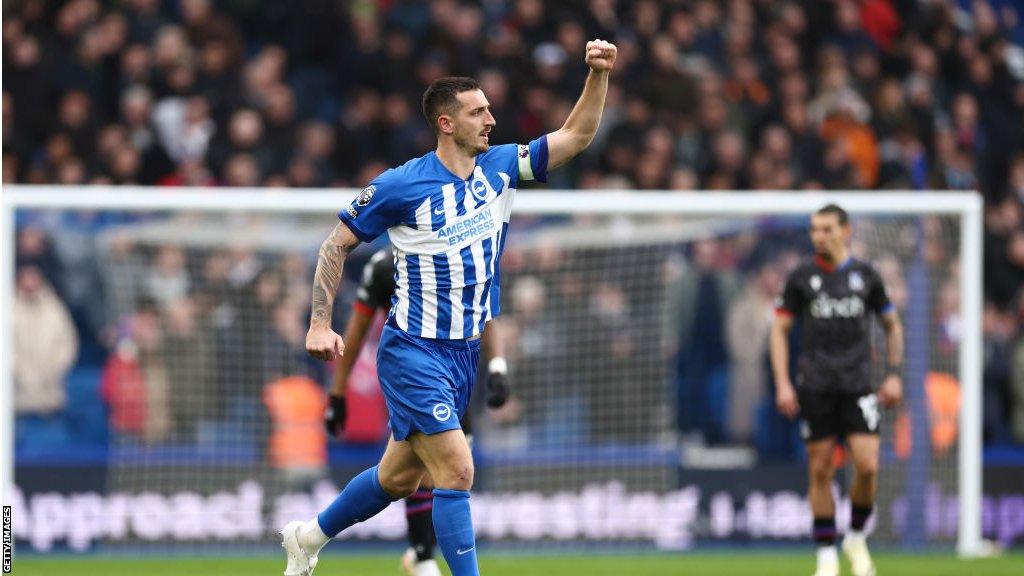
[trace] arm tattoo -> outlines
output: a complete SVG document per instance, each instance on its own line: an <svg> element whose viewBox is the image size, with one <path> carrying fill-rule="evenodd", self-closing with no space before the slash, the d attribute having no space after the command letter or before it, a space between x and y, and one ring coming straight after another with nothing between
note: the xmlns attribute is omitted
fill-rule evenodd
<svg viewBox="0 0 1024 576"><path fill-rule="evenodd" d="M311 324L330 324L334 300L342 274L343 264L346 256L358 245L358 241L342 239L342 226L339 222L328 238L321 246L313 282Z"/></svg>

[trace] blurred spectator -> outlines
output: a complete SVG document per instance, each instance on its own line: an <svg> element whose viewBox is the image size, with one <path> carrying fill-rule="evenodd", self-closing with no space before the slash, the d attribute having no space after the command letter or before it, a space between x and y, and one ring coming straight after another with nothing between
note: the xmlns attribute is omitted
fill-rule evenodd
<svg viewBox="0 0 1024 576"><path fill-rule="evenodd" d="M119 338L103 368L100 387L102 397L109 408L109 420L110 428L120 434L142 436L145 429L147 413L146 406L147 398L145 380L138 362L138 348L130 338Z"/></svg>
<svg viewBox="0 0 1024 576"><path fill-rule="evenodd" d="M66 401L65 379L77 356L78 338L68 310L44 277L41 270L33 265L23 265L17 270L16 289L12 311L14 344L13 357L13 368L15 411L19 416L29 415L45 417L56 415L64 409Z"/></svg>
<svg viewBox="0 0 1024 576"><path fill-rule="evenodd" d="M272 160L262 169L271 173L277 173L281 172L291 151L295 135L296 107L294 92L287 85L276 85L268 90L264 95L264 104L262 110L264 118L264 140L273 155Z"/></svg>
<svg viewBox="0 0 1024 576"><path fill-rule="evenodd" d="M335 147L335 134L325 122L312 121L304 124L299 128L295 144L297 149L295 159L307 163L311 171L312 182L305 184L309 186L326 186L332 183L335 176L331 161L334 157ZM397 162L392 165L401 163Z"/></svg>
<svg viewBox="0 0 1024 576"><path fill-rule="evenodd" d="M651 70L647 75L643 90L644 98L658 112L676 112L686 114L692 113L695 105L694 98L696 92L693 79L683 71L676 43L668 37L660 36L652 40L650 51L652 57Z"/></svg>
<svg viewBox="0 0 1024 576"><path fill-rule="evenodd" d="M984 285L987 299L1001 307L1006 307L1024 283L1024 246L1020 244L1021 232L1024 227L1024 217L1021 202L1013 197L1008 197L1001 202L987 207L985 216L984 275Z"/></svg>
<svg viewBox="0 0 1024 576"><path fill-rule="evenodd" d="M565 355L566 343L556 314L548 306L549 292L544 283L534 276L524 275L510 287L509 298L512 322L509 326L510 358L517 367L517 388L513 406L500 415L500 420L513 421L523 418L525 424L532 426L542 442L555 443L561 425L562 431L577 430L583 424L580 420L580 401L557 360ZM571 407L568 418L559 417L556 412L558 406Z"/></svg>
<svg viewBox="0 0 1024 576"><path fill-rule="evenodd" d="M105 337L107 345L112 347L116 339L116 325L135 311L135 307L141 296L145 261L132 242L126 238L114 235L105 246L100 260L102 268L101 275L104 281L102 289L105 296L107 312L106 311Z"/></svg>
<svg viewBox="0 0 1024 576"><path fill-rule="evenodd" d="M263 375L267 381L288 376L310 376L308 368L309 360L305 348L306 327L300 311L288 303L284 303L273 308L269 329L263 332L264 336L261 358L263 365Z"/></svg>
<svg viewBox="0 0 1024 576"><path fill-rule="evenodd" d="M728 310L742 287L734 271L721 265L720 243L714 239L705 239L695 242L690 263L667 287L664 334L670 350L675 352L675 385L678 396L678 425L683 432L698 432L707 443L721 443L727 440L726 420L728 416L729 386L729 358L726 340Z"/></svg>
<svg viewBox="0 0 1024 576"><path fill-rule="evenodd" d="M1013 352L1011 345L1016 334L1013 315L990 304L985 308L983 318L984 346L983 350L984 360L983 385L984 391L983 407L984 417L984 431L988 442L1007 442L1010 438L1010 430L1008 426L1013 409L1012 396L1015 392L1011 387Z"/></svg>
<svg viewBox="0 0 1024 576"><path fill-rule="evenodd" d="M191 282L186 266L185 254L183 250L175 246L164 246L159 249L154 256L153 262L144 280L145 295L161 306L165 307L185 297L191 286Z"/></svg>
<svg viewBox="0 0 1024 576"><path fill-rule="evenodd" d="M323 424L323 414L326 407L326 398L321 387L315 382L306 377L294 375L275 379L268 383L263 391L263 401L271 419L271 425L267 451L269 462L274 468L280 471L289 487L306 488L308 483L325 476L327 468L327 437Z"/></svg>
<svg viewBox="0 0 1024 576"><path fill-rule="evenodd" d="M602 282L591 289L581 330L586 333L584 361L593 372L605 377L586 383L600 388L586 392L591 404L587 407L590 421L590 437L596 442L621 441L634 441L644 438L630 437L640 431L635 428L617 430L606 423L638 418L642 423L650 420L641 416L650 411L650 406L640 388L640 377L630 372L631 360L642 351L638 350L636 329L633 324L629 300L622 287L613 282Z"/></svg>
<svg viewBox="0 0 1024 576"><path fill-rule="evenodd" d="M110 410L110 427L127 438L132 438L148 443L163 442L173 433L172 426L171 387L164 350L164 337L158 312L153 302L143 302L136 313L127 319L115 349L104 367L101 385L101 393Z"/></svg>
<svg viewBox="0 0 1024 576"><path fill-rule="evenodd" d="M22 227L17 231L16 246L16 260L19 265L35 267L39 273L41 273L49 286L59 295L62 291L64 284L64 271L55 251L53 243L47 232L43 227L36 225L27 225Z"/></svg>
<svg viewBox="0 0 1024 576"><path fill-rule="evenodd" d="M273 152L266 142L264 132L264 123L262 118L256 111L249 109L240 109L231 116L226 133L218 134L212 142L207 157L207 163L215 173L225 173L225 166L230 159L240 154L249 154L257 168L257 185L260 165L267 170L271 170L275 168Z"/></svg>
<svg viewBox="0 0 1024 576"><path fill-rule="evenodd" d="M224 55L212 56L205 56L205 59L218 58L224 61L223 68L232 68L240 64L244 49L244 41L234 21L214 9L211 0L182 0L181 5L182 19L191 44L196 45L205 51L211 45L216 46L216 51L222 51Z"/></svg>
<svg viewBox="0 0 1024 576"><path fill-rule="evenodd" d="M168 359L187 359L187 361L171 361L167 363L167 374L171 387L169 400L173 433L179 441L192 441L198 424L203 421L212 421L220 416L221 393L217 382L216 352L211 332L206 321L198 315L194 301L187 298L171 302L164 311L165 338L162 351Z"/></svg>
<svg viewBox="0 0 1024 576"><path fill-rule="evenodd" d="M746 443L752 440L755 432L755 410L760 405L768 384L769 375L765 370L768 347L768 339L774 313L774 300L780 290L781 274L773 265L764 265L748 278L743 292L732 304L728 312L726 330L726 340L731 360L727 419L728 435L731 440Z"/></svg>
<svg viewBox="0 0 1024 576"><path fill-rule="evenodd" d="M210 112L208 102L202 97L194 96L189 98L171 97L160 100L156 105L153 112L153 120L162 145L172 159L177 162L199 159L205 156L210 142L216 131L215 124L209 116Z"/></svg>
<svg viewBox="0 0 1024 576"><path fill-rule="evenodd" d="M255 157L250 154L243 153L232 156L224 166L222 180L225 185L235 187L256 187L260 185L261 177L260 164Z"/></svg>

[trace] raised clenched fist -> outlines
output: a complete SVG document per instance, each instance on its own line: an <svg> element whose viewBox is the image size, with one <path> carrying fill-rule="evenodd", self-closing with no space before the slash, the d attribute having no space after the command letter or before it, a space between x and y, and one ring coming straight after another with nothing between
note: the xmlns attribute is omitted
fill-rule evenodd
<svg viewBox="0 0 1024 576"><path fill-rule="evenodd" d="M609 42L600 39L596 39L587 43L586 48L585 62L592 71L610 71L614 64L617 53L617 49L615 45Z"/></svg>

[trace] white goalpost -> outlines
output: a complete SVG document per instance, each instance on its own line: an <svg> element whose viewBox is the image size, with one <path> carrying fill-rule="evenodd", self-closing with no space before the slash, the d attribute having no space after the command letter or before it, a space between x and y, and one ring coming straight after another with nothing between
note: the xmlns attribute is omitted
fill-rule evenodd
<svg viewBox="0 0 1024 576"><path fill-rule="evenodd" d="M953 265L960 333L954 351L939 360L959 385L958 433L949 463L927 461L923 472L913 469L916 456L894 458L902 462L890 502L924 491L935 481L955 495L958 520L950 542L961 557L977 557L986 553L982 533L982 267L983 215L980 195L961 192L662 192L521 190L515 201L515 219L542 221L517 244L515 231L508 241L520 263L503 272L503 310L515 317L522 312L514 298L529 302L539 288L561 283L569 289L605 275L660 276L668 259L679 257L692 243L704 237L751 234L764 218L784 219L784 226L774 223L752 241L759 242L770 235L799 236L797 219L832 201L868 224L867 256L883 252L887 244L902 242L904 269L911 270L922 258L913 238L924 243L924 219L940 219L939 231L959 265ZM581 375L572 396L553 392L546 374L555 363L576 366L587 363L586 341L567 351L568 359L512 363L513 376L519 371L537 401L566 407L557 418L583 422L577 427L555 427L544 421L551 435L564 434L539 448L528 437L537 427L481 423L482 450L492 456L490 463L509 472L489 486L497 496L520 492L550 497L587 491L581 478L590 476L659 494L677 489L686 482L677 473L675 417L667 407L678 402L669 390L660 357L622 360ZM293 257L308 238L326 236L330 218L359 192L354 190L13 186L2 189L2 328L0 344L0 488L5 506L21 496L25 486L15 487L14 334L11 320L15 286L17 217L24 213L71 213L94 211L127 214L198 214L212 218L167 222L157 215L132 229L135 241L157 249L170 237L192 238L195 251L236 248L224 236L238 214L262 218L299 217L287 227L246 222L235 239L256 238L268 245L281 238L294 243ZM633 310L635 318L657 320L666 289L631 278L592 300L616 310L632 290L643 291L642 313ZM600 390L613 389L616 379L635 379L654 383L635 392L636 415L625 405L612 406L588 385L607 377ZM110 475L110 490L144 492L162 469L136 469L126 465ZM228 393L198 391L192 406L221 418L230 411ZM596 328L582 306L564 311L563 329L615 331L618 327ZM502 455L503 446L529 445L558 463L518 460ZM531 262L545 260L548 248L545 238L574 253L571 263L529 267ZM658 326L641 325L632 347L659 347ZM933 351L928 335L920 335L925 345L916 361L922 380L931 371ZM620 448L642 445L670 457L652 456L637 467L638 452ZM250 432L220 425L209 427L213 436L235 438ZM566 540L589 538L568 528L538 527L538 535L564 530ZM623 528L622 540L645 540L649 532ZM207 482L204 470L189 471L182 484ZM902 537L894 527L888 539L914 548L922 542ZM922 502L900 502L911 515L922 512ZM120 446L142 453L150 444L140 441ZM236 483L245 479L227 472L209 472ZM217 232L205 235L201 227L217 221ZM173 462L185 452L167 451L163 458ZM909 422L926 422L928 415L908 415ZM907 437L921 441L921 431L913 430ZM916 406L929 406L924 391ZM157 487L171 493L179 484ZM914 518L903 518L913 533ZM510 538L530 539L514 530ZM609 254L621 246L638 248ZM506 536L494 527L496 541ZM199 425L195 434L202 438L205 428ZM210 491L224 488L210 481ZM920 282L933 282L922 272Z"/></svg>

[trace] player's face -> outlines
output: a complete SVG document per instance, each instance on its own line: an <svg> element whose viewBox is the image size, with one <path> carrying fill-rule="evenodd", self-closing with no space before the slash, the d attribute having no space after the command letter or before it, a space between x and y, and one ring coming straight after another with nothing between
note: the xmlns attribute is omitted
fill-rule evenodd
<svg viewBox="0 0 1024 576"><path fill-rule="evenodd" d="M814 214L811 219L811 240L816 254L829 258L833 255L841 252L849 236L849 226L840 224L838 216L831 214Z"/></svg>
<svg viewBox="0 0 1024 576"><path fill-rule="evenodd" d="M489 146L489 134L496 121L489 111L489 103L481 90L472 90L457 94L461 106L452 118L453 132L453 138L458 147L473 155L479 154L488 150Z"/></svg>

